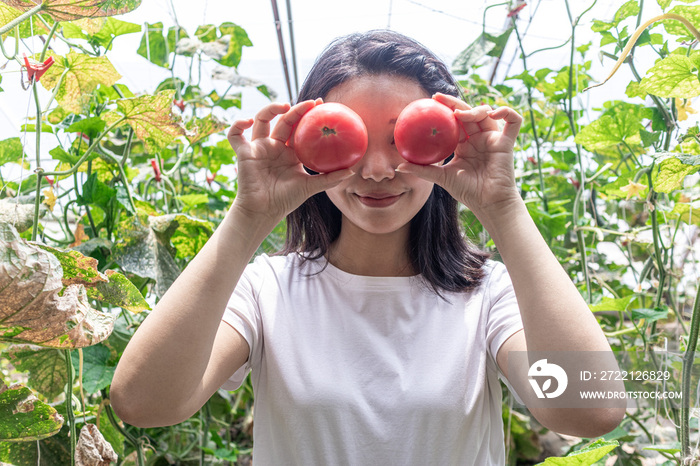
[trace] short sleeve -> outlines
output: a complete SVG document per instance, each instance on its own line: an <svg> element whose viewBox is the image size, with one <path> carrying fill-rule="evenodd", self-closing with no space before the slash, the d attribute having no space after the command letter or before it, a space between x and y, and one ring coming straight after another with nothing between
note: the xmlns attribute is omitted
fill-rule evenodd
<svg viewBox="0 0 700 466"><path fill-rule="evenodd" d="M508 338L518 331L523 328L521 317L512 283L505 266L498 262L491 262L492 268L488 283L489 311L487 322L487 341L488 349L494 361L501 346Z"/></svg>
<svg viewBox="0 0 700 466"><path fill-rule="evenodd" d="M221 387L226 390L235 390L241 386L256 359L260 357L262 345L262 331L257 287L260 287L260 268L258 264L252 263L247 266L227 304L222 320L241 334L249 345L250 351L247 362L234 373Z"/></svg>

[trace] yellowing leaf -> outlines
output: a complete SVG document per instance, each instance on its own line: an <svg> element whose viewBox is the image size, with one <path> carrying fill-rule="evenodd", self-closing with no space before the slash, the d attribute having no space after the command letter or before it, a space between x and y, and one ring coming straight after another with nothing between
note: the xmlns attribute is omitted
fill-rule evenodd
<svg viewBox="0 0 700 466"><path fill-rule="evenodd" d="M14 385L8 386L0 378L0 442L24 442L42 439L56 434L61 428L64 421L61 415L51 406L37 399L30 389L22 385Z"/></svg>
<svg viewBox="0 0 700 466"><path fill-rule="evenodd" d="M211 135L222 131L228 127L227 124L219 120L213 115L209 114L203 118L196 118L189 121L187 125L188 134L186 136L191 145L193 145L207 138Z"/></svg>
<svg viewBox="0 0 700 466"><path fill-rule="evenodd" d="M83 241L89 240L91 238L85 232L83 224L78 223L74 232L73 233L75 238L74 242L70 244L70 247L73 248L78 246L83 243Z"/></svg>
<svg viewBox="0 0 700 466"><path fill-rule="evenodd" d="M83 18L74 22L74 24L90 35L94 35L102 29L106 21L106 18Z"/></svg>
<svg viewBox="0 0 700 466"><path fill-rule="evenodd" d="M81 18L92 17L112 16L126 13L135 9L140 5L141 0L34 0L1 0L7 4L22 11L26 11L35 7L41 3L43 6L41 12L47 14L57 21L73 21Z"/></svg>
<svg viewBox="0 0 700 466"><path fill-rule="evenodd" d="M115 315L94 310L89 304L84 286L80 285L62 286L63 271L60 263L56 256L20 238L16 230L7 224L0 224L0 339L20 343L32 343L42 346L57 348L75 348L93 345L107 338L113 330Z"/></svg>
<svg viewBox="0 0 700 466"><path fill-rule="evenodd" d="M101 465L108 466L119 459L116 453L110 444L105 439L95 424L88 423L81 429L78 441L76 447L75 456L76 466Z"/></svg>
<svg viewBox="0 0 700 466"><path fill-rule="evenodd" d="M700 168L700 157L696 156L689 156L681 154L677 154L665 159L659 163L659 171L654 181L654 190L658 192L669 193L682 187L684 179L689 175L697 172Z"/></svg>
<svg viewBox="0 0 700 466"><path fill-rule="evenodd" d="M70 52L64 57L54 55L55 63L46 71L40 82L48 90L52 90L58 85L56 93L56 99L63 108L74 113L80 113L82 105L90 98L90 94L101 84L105 86L110 86L116 83L121 77L106 56L95 57L75 52Z"/></svg>
<svg viewBox="0 0 700 466"><path fill-rule="evenodd" d="M185 132L179 121L172 112L172 104L175 90L167 90L155 95L148 95L126 99L117 100L117 109L107 113L103 117L108 124L114 124L121 119L133 129L137 137L143 141L148 151L153 151L166 146Z"/></svg>
<svg viewBox="0 0 700 466"><path fill-rule="evenodd" d="M690 98L700 95L700 81L698 78L698 70L700 67L700 51L689 56L679 55L671 55L658 62L647 72L647 76L643 78L640 84L642 89L648 93L654 95L661 97Z"/></svg>

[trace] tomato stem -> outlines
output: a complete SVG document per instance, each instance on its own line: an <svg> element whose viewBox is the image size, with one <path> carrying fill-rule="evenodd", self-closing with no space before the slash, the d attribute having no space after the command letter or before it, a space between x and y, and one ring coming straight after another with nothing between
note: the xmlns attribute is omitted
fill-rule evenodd
<svg viewBox="0 0 700 466"><path fill-rule="evenodd" d="M328 126L324 126L322 129L322 134L325 138L325 136L336 135L337 133L335 129Z"/></svg>

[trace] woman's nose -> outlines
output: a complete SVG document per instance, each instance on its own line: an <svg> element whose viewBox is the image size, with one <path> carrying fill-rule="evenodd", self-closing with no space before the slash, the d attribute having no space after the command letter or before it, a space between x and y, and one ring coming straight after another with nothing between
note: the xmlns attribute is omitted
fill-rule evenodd
<svg viewBox="0 0 700 466"><path fill-rule="evenodd" d="M385 179L393 179L396 173L395 169L402 162L398 158L398 152L389 150L394 146L384 147L377 147L377 145L370 144L365 154L358 164L360 164L358 172L365 179L370 179L374 181L381 181Z"/></svg>

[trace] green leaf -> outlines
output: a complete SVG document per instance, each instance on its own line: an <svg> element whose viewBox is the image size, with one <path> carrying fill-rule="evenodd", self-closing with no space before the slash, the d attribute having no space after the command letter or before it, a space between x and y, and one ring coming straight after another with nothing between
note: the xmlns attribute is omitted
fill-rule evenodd
<svg viewBox="0 0 700 466"><path fill-rule="evenodd" d="M43 6L42 13L47 14L57 21L71 21L83 18L87 18L111 16L127 13L137 8L140 4L141 0L43 0ZM33 0L1 0L9 5L22 11L26 11L31 9L37 5Z"/></svg>
<svg viewBox="0 0 700 466"><path fill-rule="evenodd" d="M615 298L603 297L600 303L591 305L588 306L592 312L610 311L621 312L626 312L629 306L636 298L635 296L629 296L622 298Z"/></svg>
<svg viewBox="0 0 700 466"><path fill-rule="evenodd" d="M675 455L681 452L681 446L680 442L670 442L672 443L661 445L650 445L642 448L643 450L647 450L667 453L667 454L671 455Z"/></svg>
<svg viewBox="0 0 700 466"><path fill-rule="evenodd" d="M87 293L90 298L122 308L134 313L138 313L146 310L150 310L150 306L136 286L127 278L123 274L109 270L105 273L109 280L107 283L97 283L96 287L87 288Z"/></svg>
<svg viewBox="0 0 700 466"><path fill-rule="evenodd" d="M647 93L661 97L671 97L687 99L700 95L700 81L699 77L700 69L700 52L695 52L691 56L677 55L671 55L658 62L650 69L640 83L642 89Z"/></svg>
<svg viewBox="0 0 700 466"><path fill-rule="evenodd" d="M700 202L690 203L685 203L678 202L674 206L672 213L677 214L679 219L687 224L692 224L700 226Z"/></svg>
<svg viewBox="0 0 700 466"><path fill-rule="evenodd" d="M52 90L58 85L56 93L56 99L65 110L78 114L91 97L92 92L100 85L110 86L116 83L121 77L106 56L94 57L84 54L71 51L64 58L50 52L47 54L54 57L55 61L43 76L40 82L47 90Z"/></svg>
<svg viewBox="0 0 700 466"><path fill-rule="evenodd" d="M111 383L116 368L116 364L110 363L111 353L108 347L102 344L98 344L92 346L80 349L83 355L83 361L82 382L84 390L91 395L97 393L102 389L108 387ZM77 375L80 365L80 356L79 351L71 351L71 361Z"/></svg>
<svg viewBox="0 0 700 466"><path fill-rule="evenodd" d="M697 28L700 27L700 5L676 5L666 13L671 13L676 14L685 18ZM671 35L677 36L681 39L689 41L693 41L695 38L685 25L679 21L671 19L662 21L664 29Z"/></svg>
<svg viewBox="0 0 700 466"><path fill-rule="evenodd" d="M163 23L159 22L151 24L146 23L144 27L144 31L137 53L156 65L169 69L169 53L167 41L163 34Z"/></svg>
<svg viewBox="0 0 700 466"><path fill-rule="evenodd" d="M632 146L637 144L640 140L639 131L643 129L641 111L641 106L621 102L617 102L610 108L599 118L583 128L575 137L575 142L582 144L588 151L599 151L625 143Z"/></svg>
<svg viewBox="0 0 700 466"><path fill-rule="evenodd" d="M615 440L611 441L597 440L588 447L572 453L564 457L552 457L548 458L542 463L537 464L544 466L588 466L592 465L604 457L617 447L619 446L619 442Z"/></svg>
<svg viewBox="0 0 700 466"><path fill-rule="evenodd" d="M483 57L487 56L497 45L487 36L489 35L481 34L478 38L462 51L457 56L452 63L452 73L456 75L461 75L469 73L476 67Z"/></svg>
<svg viewBox="0 0 700 466"><path fill-rule="evenodd" d="M186 210L188 210L200 205L204 205L208 203L209 197L207 194L188 194L182 195L177 197L180 201L184 203Z"/></svg>
<svg viewBox="0 0 700 466"><path fill-rule="evenodd" d="M132 23L115 19L116 18L109 17L105 22L103 27L96 33L93 36L97 43L109 50L110 50L114 39L119 36L139 32L141 31L141 26L137 24Z"/></svg>
<svg viewBox="0 0 700 466"><path fill-rule="evenodd" d="M22 164L22 160L25 155L21 141L19 137L13 137L0 141L0 167L8 163L13 163Z"/></svg>
<svg viewBox="0 0 700 466"><path fill-rule="evenodd" d="M13 345L7 350L6 355L14 367L19 371L28 373L27 385L41 394L50 401L63 393L68 379L66 371L65 351L49 348L43 348L30 345Z"/></svg>
<svg viewBox="0 0 700 466"><path fill-rule="evenodd" d="M103 182L99 181L97 173L92 173L85 182L82 187L82 194L78 200L79 205L96 205L106 210L109 208L110 204L116 196L116 190L110 187Z"/></svg>
<svg viewBox="0 0 700 466"><path fill-rule="evenodd" d="M218 106L226 110L232 107L241 108L241 93L227 94L221 97L214 89L208 96L216 106Z"/></svg>
<svg viewBox="0 0 700 466"><path fill-rule="evenodd" d="M631 315L632 319L636 321L644 318L648 322L652 322L667 318L670 310L667 306L663 308L657 308L653 309L641 308L631 310Z"/></svg>
<svg viewBox="0 0 700 466"><path fill-rule="evenodd" d="M219 120L210 113L203 118L194 118L189 121L186 126L187 131L186 136L191 145L193 145L208 138L213 134L215 134L227 129L228 125L224 122Z"/></svg>
<svg viewBox="0 0 700 466"><path fill-rule="evenodd" d="M669 193L678 189L682 188L685 177L700 170L700 156L684 156L678 155L666 158L659 163L659 170L654 180L654 191L662 193Z"/></svg>
<svg viewBox="0 0 700 466"><path fill-rule="evenodd" d="M36 124L25 124L21 126L20 131L23 132L36 132ZM41 132L44 133L49 133L53 134L54 132L53 128L49 125L43 124L41 127Z"/></svg>
<svg viewBox="0 0 700 466"><path fill-rule="evenodd" d="M228 37L228 46L226 54L220 59L215 60L224 66L237 67L239 66L242 55L242 50L244 46L251 46L253 45L244 29L236 24L229 22L227 22L220 25L219 29L222 35L222 39Z"/></svg>
<svg viewBox="0 0 700 466"><path fill-rule="evenodd" d="M638 15L640 10L638 0L629 0L620 7L615 14L613 21L613 25L616 26L625 19L629 17Z"/></svg>
<svg viewBox="0 0 700 466"><path fill-rule="evenodd" d="M217 28L212 23L207 25L202 25L197 28L194 35L202 42L212 42L218 40L217 32Z"/></svg>
<svg viewBox="0 0 700 466"><path fill-rule="evenodd" d="M124 220L118 224L116 236L118 239L113 246L111 258L120 265L125 272L132 273L141 277L153 279L156 283L155 288L156 295L160 298L180 274L180 269L175 260L168 236L158 235L150 226L150 217L142 219L140 215Z"/></svg>
<svg viewBox="0 0 700 466"><path fill-rule="evenodd" d="M227 140L223 140L212 146L208 146L202 147L202 156L195 160L195 165L202 168L207 168L213 172L218 172L222 165L229 165L234 164L235 156L236 155Z"/></svg>
<svg viewBox="0 0 700 466"><path fill-rule="evenodd" d="M65 466L71 463L71 459L69 433L69 427L64 424L57 434L41 440L38 442L0 442L0 461L4 461L14 465L31 465L52 466ZM62 413L66 413L63 405L60 405L56 408Z"/></svg>
<svg viewBox="0 0 700 466"><path fill-rule="evenodd" d="M112 124L120 120L132 127L137 137L143 141L149 151L165 147L184 132L182 127L172 112L172 104L175 91L167 90L154 95L148 95L127 99L121 99L116 102L117 110L111 111L104 115L104 119L108 124Z"/></svg>
<svg viewBox="0 0 700 466"><path fill-rule="evenodd" d="M176 258L192 258L204 245L211 235L213 230L212 224L206 221L200 220L190 216L181 214L172 214L149 218L151 227L163 241L169 240L177 251Z"/></svg>
<svg viewBox="0 0 700 466"><path fill-rule="evenodd" d="M29 388L19 385L7 386L0 378L0 440L4 442L31 441L49 437L57 433L63 425L63 419L52 406L38 400Z"/></svg>
<svg viewBox="0 0 700 466"><path fill-rule="evenodd" d="M597 33L608 31L615 26L612 22L607 22L600 20L595 19L594 21L593 19L593 24L590 29L594 32L599 32Z"/></svg>
<svg viewBox="0 0 700 466"><path fill-rule="evenodd" d="M99 117L92 117L80 120L73 123L64 131L69 132L76 132L81 133L92 139L100 135L106 126L106 122Z"/></svg>
<svg viewBox="0 0 700 466"><path fill-rule="evenodd" d="M167 38L168 51L175 51L177 43L180 39L187 38L188 35L185 29L174 26L168 29Z"/></svg>
<svg viewBox="0 0 700 466"><path fill-rule="evenodd" d="M20 343L33 343L42 346L57 348L73 348L89 346L107 338L113 328L115 317L110 314L99 312L90 306L83 285L73 285L64 288L62 283L63 271L60 263L56 256L20 238L16 230L3 222L0 226L0 339Z"/></svg>
<svg viewBox="0 0 700 466"><path fill-rule="evenodd" d="M67 153L64 149L59 146L57 146L48 152L52 157L53 160L57 160L63 163L66 163L72 166L76 164L79 160L78 156Z"/></svg>

